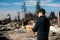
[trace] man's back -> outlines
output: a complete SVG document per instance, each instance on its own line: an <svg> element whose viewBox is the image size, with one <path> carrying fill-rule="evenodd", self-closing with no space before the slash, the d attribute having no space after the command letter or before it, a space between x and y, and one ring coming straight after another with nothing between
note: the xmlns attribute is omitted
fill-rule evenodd
<svg viewBox="0 0 60 40"><path fill-rule="evenodd" d="M41 16L38 21L37 21L34 29L33 30L35 33L37 30L38 34L37 32L37 38L38 40L41 39L41 40L48 39L49 28L50 26L50 22L45 16Z"/></svg>
<svg viewBox="0 0 60 40"><path fill-rule="evenodd" d="M38 36L44 37L48 37L49 30L50 24L49 20L44 16L43 15L40 19L42 22L41 18L45 19L44 20L40 26L39 24L39 27L37 31L38 31Z"/></svg>

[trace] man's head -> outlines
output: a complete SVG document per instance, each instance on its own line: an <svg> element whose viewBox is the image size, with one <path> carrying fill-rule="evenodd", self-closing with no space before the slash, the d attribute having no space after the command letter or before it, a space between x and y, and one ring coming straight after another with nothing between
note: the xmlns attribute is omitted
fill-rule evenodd
<svg viewBox="0 0 60 40"><path fill-rule="evenodd" d="M41 8L41 10L40 8L37 14L39 16L37 17L44 16L46 12L45 9Z"/></svg>

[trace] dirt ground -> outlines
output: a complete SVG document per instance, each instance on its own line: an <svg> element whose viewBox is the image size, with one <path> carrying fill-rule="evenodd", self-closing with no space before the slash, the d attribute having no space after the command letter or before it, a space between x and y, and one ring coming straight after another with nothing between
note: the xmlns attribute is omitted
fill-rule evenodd
<svg viewBox="0 0 60 40"><path fill-rule="evenodd" d="M26 31L15 30L13 31L6 31L0 32L1 33L4 35L2 35L0 34L0 38L3 37L2 39L5 40L6 38L10 40L36 40L37 39L36 35L35 38L31 31L26 32ZM60 37L56 36L51 36L50 35L49 40L60 40ZM3 38L6 37L5 39Z"/></svg>

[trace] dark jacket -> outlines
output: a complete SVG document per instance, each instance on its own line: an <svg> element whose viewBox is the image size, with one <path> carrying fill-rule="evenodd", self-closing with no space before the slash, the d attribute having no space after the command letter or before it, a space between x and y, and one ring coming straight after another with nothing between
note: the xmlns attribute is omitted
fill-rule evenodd
<svg viewBox="0 0 60 40"><path fill-rule="evenodd" d="M31 30L34 32L38 32L37 35L37 40L48 40L48 36L50 24L50 22L45 16L41 16L38 21L37 20L35 27Z"/></svg>

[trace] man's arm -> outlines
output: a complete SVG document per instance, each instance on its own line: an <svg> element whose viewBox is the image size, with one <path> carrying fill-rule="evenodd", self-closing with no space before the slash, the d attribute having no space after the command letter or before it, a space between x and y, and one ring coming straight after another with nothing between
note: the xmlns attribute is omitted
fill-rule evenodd
<svg viewBox="0 0 60 40"><path fill-rule="evenodd" d="M32 30L33 32L37 32L38 29L40 25L44 22L45 18L43 17L41 17L36 23L34 28Z"/></svg>

